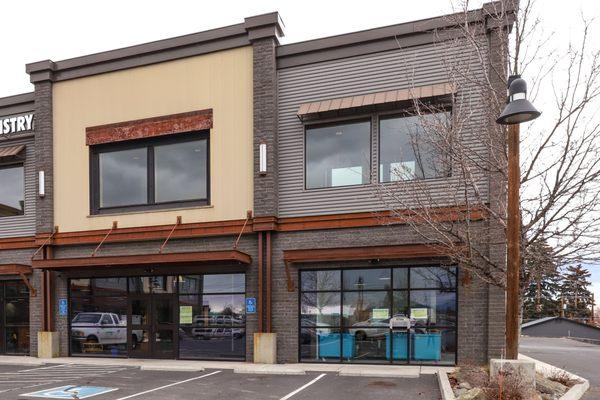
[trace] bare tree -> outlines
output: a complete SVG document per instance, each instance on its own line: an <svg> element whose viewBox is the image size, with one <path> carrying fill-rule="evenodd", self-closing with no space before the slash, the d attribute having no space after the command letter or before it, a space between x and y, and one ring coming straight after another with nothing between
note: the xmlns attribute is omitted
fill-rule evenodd
<svg viewBox="0 0 600 400"><path fill-rule="evenodd" d="M378 185L377 194L395 220L403 219L427 242L435 246L451 259L489 283L505 286L505 257L494 256L493 248L505 246L507 161L506 130L494 122L506 102L507 77L512 74L525 74L530 85L529 96L534 103L539 95L552 96L552 101L545 102L542 119L527 125L521 147L521 185L522 259L535 259L535 243L549 243L554 263L523 263L522 288L541 271L530 271L529 265L553 265L571 262L592 262L600 257L600 117L598 112L600 89L600 52L591 48L590 37L591 21L582 18L580 39L564 49L554 46L553 36L544 32L536 11L535 0L528 0L520 4L515 0L507 0L488 4L483 8L484 18L474 18L467 1L460 4L461 11L449 16L453 27L436 33L439 63L456 92L452 99L413 100L410 118L404 118L394 129L408 139L397 159L387 164L380 159L380 169L389 169L387 182ZM415 64L408 60L404 72L409 78L415 74Z"/></svg>

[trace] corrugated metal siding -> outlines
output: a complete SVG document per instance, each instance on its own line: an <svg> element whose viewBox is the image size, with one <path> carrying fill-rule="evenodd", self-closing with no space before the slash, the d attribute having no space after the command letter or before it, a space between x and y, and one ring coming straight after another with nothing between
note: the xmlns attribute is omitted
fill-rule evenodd
<svg viewBox="0 0 600 400"><path fill-rule="evenodd" d="M455 46L450 49L432 45L421 46L283 69L278 71L279 208L279 213L281 217L372 211L390 208L383 202L375 184L360 186L304 190L304 127L295 114L301 104L335 98L449 82L444 63L450 51L454 59L477 68L476 55L467 53L464 49L457 51ZM473 114L471 121L472 126L463 133L463 139L475 151L487 151L477 136L477 126L483 123L482 101L474 101L470 94L474 88L467 82L459 84L457 98L469 101ZM448 178L427 180L437 205L453 205L458 197L455 180ZM377 120L373 119L371 157L371 182L377 182L378 148ZM486 177L481 176L482 195L487 196Z"/></svg>
<svg viewBox="0 0 600 400"><path fill-rule="evenodd" d="M35 223L36 179L35 158L34 137L15 139L8 140L4 139L0 140L0 147L6 146L25 145L25 160L24 164L25 174L25 211L24 215L12 217L0 217L0 238L26 236L31 236L35 235Z"/></svg>

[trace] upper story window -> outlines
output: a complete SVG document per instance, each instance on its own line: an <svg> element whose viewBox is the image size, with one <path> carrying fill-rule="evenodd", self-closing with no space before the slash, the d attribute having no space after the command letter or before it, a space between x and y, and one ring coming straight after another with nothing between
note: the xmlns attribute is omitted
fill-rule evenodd
<svg viewBox="0 0 600 400"><path fill-rule="evenodd" d="M438 135L432 134L435 130L444 129L449 122L451 115L447 112L433 114L380 118L379 135L379 182L390 182L406 180L444 177L449 175L449 166L439 148L435 145Z"/></svg>
<svg viewBox="0 0 600 400"><path fill-rule="evenodd" d="M24 199L25 195L24 174L24 168L23 164L13 164L11 165L0 165L0 217L6 217L22 215L24 214Z"/></svg>
<svg viewBox="0 0 600 400"><path fill-rule="evenodd" d="M371 148L371 122L367 121L350 122L306 127L306 188L310 189L367 184L370 180Z"/></svg>
<svg viewBox="0 0 600 400"><path fill-rule="evenodd" d="M172 137L156 138L125 143L92 146L92 213L114 212L193 205L205 205L209 203L209 140L207 132L195 132Z"/></svg>

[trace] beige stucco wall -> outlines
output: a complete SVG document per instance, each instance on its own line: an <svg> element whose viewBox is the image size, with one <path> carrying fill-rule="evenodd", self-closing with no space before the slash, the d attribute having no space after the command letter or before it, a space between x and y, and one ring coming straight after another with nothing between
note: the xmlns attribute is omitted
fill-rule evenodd
<svg viewBox="0 0 600 400"><path fill-rule="evenodd" d="M253 98L252 47L244 47L175 61L56 83L53 90L54 124L54 200L55 224L63 232L110 228L112 221L119 221L119 227L130 227L174 224L177 216L181 215L184 223L243 219L253 205ZM85 131L86 127L212 108L214 121L210 136L211 207L112 215L90 216L89 181L89 149L85 143Z"/></svg>

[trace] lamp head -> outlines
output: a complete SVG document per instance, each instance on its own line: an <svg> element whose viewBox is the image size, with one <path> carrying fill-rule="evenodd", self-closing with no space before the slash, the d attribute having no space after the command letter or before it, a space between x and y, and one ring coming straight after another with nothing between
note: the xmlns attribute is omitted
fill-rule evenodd
<svg viewBox="0 0 600 400"><path fill-rule="evenodd" d="M517 124L530 121L540 116L541 114L527 99L527 83L518 75L514 75L509 78L509 93L508 102L501 114L496 121L498 124L507 125Z"/></svg>

